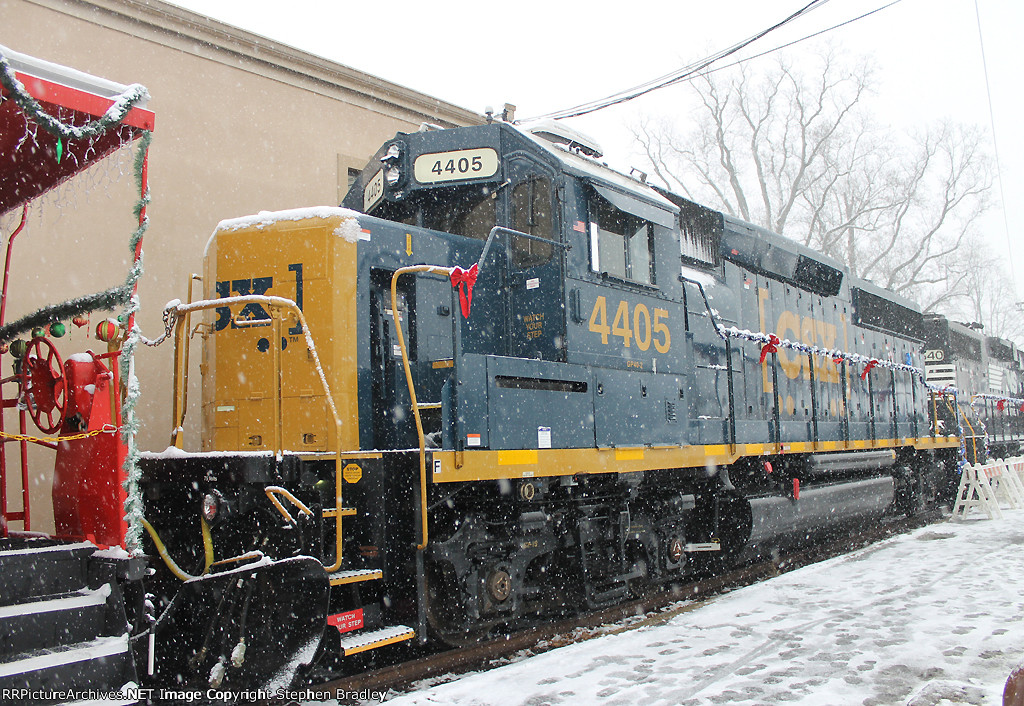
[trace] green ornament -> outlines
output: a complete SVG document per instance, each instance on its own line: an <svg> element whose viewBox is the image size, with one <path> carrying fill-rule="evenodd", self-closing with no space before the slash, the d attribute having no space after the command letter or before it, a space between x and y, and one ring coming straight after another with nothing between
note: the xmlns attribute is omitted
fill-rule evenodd
<svg viewBox="0 0 1024 706"><path fill-rule="evenodd" d="M56 338L59 338L64 336L66 332L66 326L61 322L56 322L49 325L50 335Z"/></svg>
<svg viewBox="0 0 1024 706"><path fill-rule="evenodd" d="M35 338L43 337L47 334L45 328L41 327L37 327L32 329L32 337Z"/></svg>
<svg viewBox="0 0 1024 706"><path fill-rule="evenodd" d="M10 344L10 352L14 357L19 359L23 357L28 348L28 344L26 341L18 339Z"/></svg>
<svg viewBox="0 0 1024 706"><path fill-rule="evenodd" d="M56 144L56 152L57 162L59 165L62 159L63 149L63 142L61 138L58 138Z"/></svg>

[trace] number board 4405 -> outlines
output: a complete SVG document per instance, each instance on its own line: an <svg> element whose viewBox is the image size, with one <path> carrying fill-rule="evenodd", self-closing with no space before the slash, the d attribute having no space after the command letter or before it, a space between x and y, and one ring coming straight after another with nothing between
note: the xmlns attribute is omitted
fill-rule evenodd
<svg viewBox="0 0 1024 706"><path fill-rule="evenodd" d="M492 177L497 173L499 164L497 152L491 148L477 148L419 155L414 161L414 175L417 182L425 184Z"/></svg>

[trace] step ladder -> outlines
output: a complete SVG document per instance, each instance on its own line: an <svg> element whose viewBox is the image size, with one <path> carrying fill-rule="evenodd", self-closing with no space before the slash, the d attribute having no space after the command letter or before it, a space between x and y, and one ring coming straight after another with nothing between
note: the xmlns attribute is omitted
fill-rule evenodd
<svg viewBox="0 0 1024 706"><path fill-rule="evenodd" d="M124 687L137 682L122 598L116 582L90 578L89 562L97 547L89 543L68 544L45 539L11 539L0 542L0 692L7 689L27 689L45 692L67 690L128 693ZM51 700L32 700L40 704L64 702L58 698ZM114 703L133 704L137 701L129 699Z"/></svg>
<svg viewBox="0 0 1024 706"><path fill-rule="evenodd" d="M360 629L350 632L343 632L340 641L340 649L344 657L409 640L417 637L414 628L402 625L396 625L368 631ZM352 569L336 571L328 575L331 588L351 585L364 582L380 580L384 577L381 569ZM335 508L324 508L323 518L333 518L339 523L342 517L355 516L358 511L354 508L343 507L340 512Z"/></svg>

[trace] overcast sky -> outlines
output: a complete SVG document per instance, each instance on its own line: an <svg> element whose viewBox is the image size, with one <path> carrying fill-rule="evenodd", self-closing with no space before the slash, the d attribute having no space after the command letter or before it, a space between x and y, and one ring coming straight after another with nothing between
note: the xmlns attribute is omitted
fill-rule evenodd
<svg viewBox="0 0 1024 706"><path fill-rule="evenodd" d="M178 5L478 112L510 102L518 107L517 117L526 118L600 98L655 78L751 36L807 4L808 0L721 0L714 2L632 0L625 3L522 0L514 2L391 0L380 2L209 0L174 0ZM792 56L826 41L852 57L869 54L878 65L879 92L873 106L877 119L908 131L942 119L977 125L996 138L1002 184L994 196L1006 206L985 219L984 227L993 251L1004 254L1012 251L1018 300L1024 299L1024 198L1024 140L1019 125L1024 109L1022 38L1024 34L1024 3L1019 0L901 0L893 6L789 50ZM641 115L659 116L691 111L694 99L686 86L677 86L599 113L572 120L570 124L599 140L613 164L638 164L628 127ZM758 53L888 5L889 0L834 0L749 47L746 54ZM994 126L990 114L981 47L987 64Z"/></svg>

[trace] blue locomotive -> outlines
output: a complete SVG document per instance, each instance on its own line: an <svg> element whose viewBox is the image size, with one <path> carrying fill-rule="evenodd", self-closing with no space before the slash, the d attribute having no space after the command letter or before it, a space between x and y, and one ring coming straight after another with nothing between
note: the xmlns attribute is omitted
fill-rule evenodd
<svg viewBox="0 0 1024 706"><path fill-rule="evenodd" d="M941 498L956 477L958 437L937 422L946 397L928 390L921 375L924 319L917 306L850 275L841 264L787 240L610 169L594 143L553 123L530 129L497 121L481 126L400 134L379 149L338 208L301 209L223 221L210 239L204 276L206 301L177 307L179 323L205 308L202 454L163 454L144 459L147 516L154 541L189 553L204 575L157 579L161 606L180 601L166 629L194 637L191 648L172 640L161 656L165 676L191 672L204 678L238 643L207 627L243 606L293 605L282 594L302 595L302 626L290 644L320 644L302 659L341 668L357 654L417 637L459 644L575 608L604 606L797 536L895 513L912 513ZM276 577L247 592L230 589L247 562L224 572L212 558L257 555ZM189 514L202 513L208 529L200 547ZM253 678L243 668L225 668L224 684Z"/></svg>

